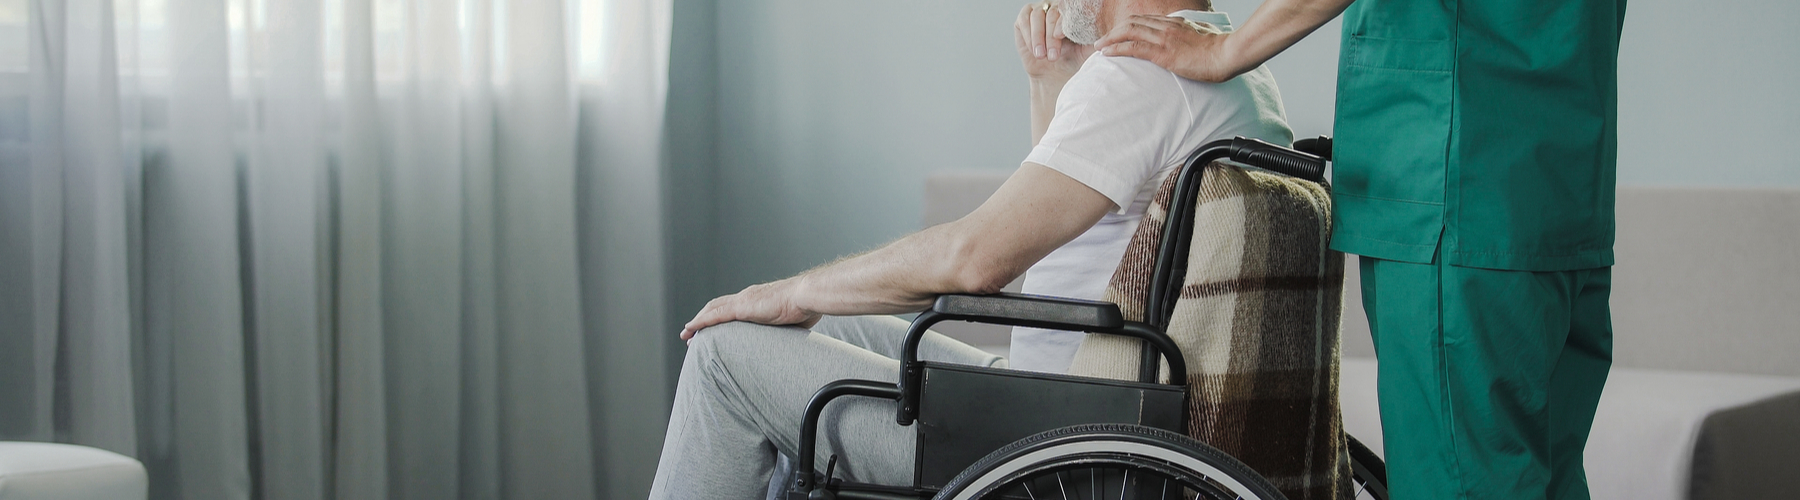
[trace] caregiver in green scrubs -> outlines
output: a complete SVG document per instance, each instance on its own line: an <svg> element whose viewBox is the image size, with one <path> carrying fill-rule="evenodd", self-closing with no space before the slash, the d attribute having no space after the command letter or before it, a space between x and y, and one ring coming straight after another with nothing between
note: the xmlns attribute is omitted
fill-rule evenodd
<svg viewBox="0 0 1800 500"><path fill-rule="evenodd" d="M1588 499L1582 454L1611 361L1610 267L1613 263L1617 52L1626 3L1619 0L1268 0L1232 35L1203 34L1171 18L1145 16L1119 27L1098 43L1103 53L1144 58L1189 78L1219 82L1253 69L1341 13L1344 17L1336 110L1333 188L1336 222L1331 248L1360 255L1361 287L1379 361L1379 395L1392 499Z"/></svg>

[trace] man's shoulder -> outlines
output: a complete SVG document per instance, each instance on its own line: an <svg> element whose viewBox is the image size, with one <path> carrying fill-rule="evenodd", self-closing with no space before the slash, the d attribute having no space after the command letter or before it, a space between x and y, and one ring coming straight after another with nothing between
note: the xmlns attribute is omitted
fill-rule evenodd
<svg viewBox="0 0 1800 500"><path fill-rule="evenodd" d="M1221 83L1208 83L1185 79L1147 60L1123 56L1110 56L1094 53L1074 76L1070 82L1083 81L1082 85L1094 85L1111 90L1122 90L1134 92L1167 92L1170 96L1179 95L1204 99L1220 94L1231 95L1235 97L1249 97L1236 95L1247 92L1262 92L1273 88L1273 80L1265 68L1259 67L1251 72Z"/></svg>
<svg viewBox="0 0 1800 500"><path fill-rule="evenodd" d="M1181 99L1185 92L1178 78L1172 73L1146 60L1129 57L1117 57L1094 53L1071 78L1065 88L1065 95L1071 95L1085 101L1158 101L1170 99Z"/></svg>
<svg viewBox="0 0 1800 500"><path fill-rule="evenodd" d="M1109 79L1151 79L1162 80L1177 78L1173 73L1144 59L1124 56L1110 56L1096 52L1087 59L1075 76L1079 78L1085 75L1090 78Z"/></svg>

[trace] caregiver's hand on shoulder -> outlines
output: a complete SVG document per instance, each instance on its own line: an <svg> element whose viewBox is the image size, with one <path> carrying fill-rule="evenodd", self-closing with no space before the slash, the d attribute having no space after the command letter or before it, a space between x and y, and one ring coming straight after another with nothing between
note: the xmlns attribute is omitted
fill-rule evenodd
<svg viewBox="0 0 1800 500"><path fill-rule="evenodd" d="M783 280L751 286L737 293L716 298L711 301L691 320L685 324L679 336L684 340L690 340L700 329L736 320L768 325L792 325L809 328L818 322L822 315L800 308L795 301L805 275L801 275Z"/></svg>
<svg viewBox="0 0 1800 500"><path fill-rule="evenodd" d="M1202 31L1182 19L1157 15L1134 15L1126 22L1116 26L1095 44L1102 53L1109 56L1126 56L1147 60L1185 78L1200 81L1217 83L1229 80L1254 68L1258 64L1246 64L1238 59L1226 42L1232 35Z"/></svg>
<svg viewBox="0 0 1800 500"><path fill-rule="evenodd" d="M1090 46L1077 45L1062 34L1060 11L1049 3L1035 2L1023 6L1015 23L1015 44L1028 76L1035 80L1046 80L1060 84L1068 80L1095 49Z"/></svg>

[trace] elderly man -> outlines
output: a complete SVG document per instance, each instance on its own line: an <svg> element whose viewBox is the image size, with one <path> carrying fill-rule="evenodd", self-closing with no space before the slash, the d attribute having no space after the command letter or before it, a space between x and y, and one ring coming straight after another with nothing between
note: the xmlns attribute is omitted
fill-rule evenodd
<svg viewBox="0 0 1800 500"><path fill-rule="evenodd" d="M762 497L778 452L795 453L803 405L816 389L837 379L897 380L897 353L906 324L886 314L920 311L941 293L993 293L1028 270L1025 292L1098 299L1160 182L1197 147L1211 140L1244 135L1286 145L1291 139L1275 83L1266 69L1258 68L1220 84L1186 80L1141 59L1094 55L1090 44L1116 24L1140 14L1172 15L1208 30L1230 31L1229 20L1202 0L1073 0L1025 6L1015 25L1015 41L1029 77L1033 149L999 191L969 216L907 236L879 249L713 300L680 333L690 342L651 498L709 499ZM820 456L840 455L837 472L849 480L885 484L910 484L915 456L911 430L894 424L892 403L854 398L832 405L821 423ZM1013 368L1065 372L1082 336L1070 332L1015 331ZM925 359L1006 367L1007 361L934 333L920 347Z"/></svg>

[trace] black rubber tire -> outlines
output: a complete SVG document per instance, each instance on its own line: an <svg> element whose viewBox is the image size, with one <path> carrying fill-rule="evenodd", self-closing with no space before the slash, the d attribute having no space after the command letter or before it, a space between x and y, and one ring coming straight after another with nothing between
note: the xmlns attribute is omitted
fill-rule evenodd
<svg viewBox="0 0 1800 500"><path fill-rule="evenodd" d="M1388 500L1387 473L1384 461L1359 441L1349 434L1345 434L1349 455L1352 462L1352 477L1356 494L1355 498L1369 498L1375 500Z"/></svg>
<svg viewBox="0 0 1800 500"><path fill-rule="evenodd" d="M1125 488L1133 472L1140 473L1139 479L1160 476L1182 487L1223 499L1266 500L1286 500L1275 487L1237 460L1216 449L1182 435L1157 429L1127 424L1087 424L1051 430L1017 441L986 456L953 479L935 498L941 500L1024 498L1005 495L1008 490L1056 475L1060 487L1063 472L1076 469L1092 472L1098 470L1124 472L1119 489ZM1122 492L1105 494L1109 499L1126 496ZM1106 483L1103 477L1098 487L1104 490ZM1168 488L1166 482L1156 492Z"/></svg>

